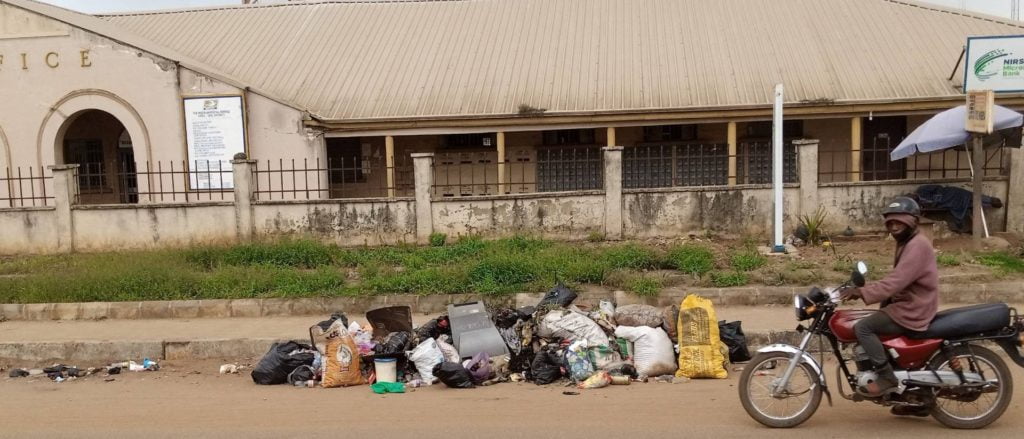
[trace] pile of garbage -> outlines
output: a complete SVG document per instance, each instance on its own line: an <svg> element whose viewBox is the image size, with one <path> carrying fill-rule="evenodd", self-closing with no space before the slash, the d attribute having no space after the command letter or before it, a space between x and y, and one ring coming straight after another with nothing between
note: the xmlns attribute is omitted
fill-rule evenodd
<svg viewBox="0 0 1024 439"><path fill-rule="evenodd" d="M155 361L145 358L141 362L129 361L112 363L103 367L80 368L76 366L69 366L62 364L55 364L47 368L24 369L17 368L10 371L8 375L10 378L39 377L44 376L55 382L61 382L72 380L102 373L107 376L120 374L123 370L137 372L159 370L159 364Z"/></svg>
<svg viewBox="0 0 1024 439"><path fill-rule="evenodd" d="M345 387L369 384L375 393L395 393L439 382L450 388L471 388L506 382L532 382L539 385L561 383L587 389L649 381L678 382L693 378L726 378L728 363L747 361L750 357L739 322L718 322L710 301L691 294L678 305L661 309L647 305L617 306L604 300L594 309L583 309L573 304L578 295L561 284L546 294L537 305L520 308L487 309L482 301L448 305L448 313L413 329L409 306L390 307L369 311L366 326L350 321L341 311L311 327L309 344L295 341L274 344L250 374L256 384L290 384L300 387Z"/></svg>

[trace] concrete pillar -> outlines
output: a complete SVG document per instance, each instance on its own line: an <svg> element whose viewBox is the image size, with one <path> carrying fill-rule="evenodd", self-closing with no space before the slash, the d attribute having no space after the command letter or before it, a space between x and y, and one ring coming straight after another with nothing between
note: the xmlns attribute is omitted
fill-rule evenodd
<svg viewBox="0 0 1024 439"><path fill-rule="evenodd" d="M605 239L615 240L622 239L623 220L622 215L622 164L623 146L609 146L603 148L604 156L604 179L605 201Z"/></svg>
<svg viewBox="0 0 1024 439"><path fill-rule="evenodd" d="M793 142L798 151L799 163L800 207L800 213L803 215L813 215L819 207L818 186L819 161L818 156L819 141L816 139L800 139Z"/></svg>
<svg viewBox="0 0 1024 439"><path fill-rule="evenodd" d="M247 242L251 240L255 232L255 224L252 203L254 198L253 169L256 164L256 160L244 159L232 159L234 203L237 239L241 242Z"/></svg>
<svg viewBox="0 0 1024 439"><path fill-rule="evenodd" d="M1006 227L1006 231L1024 235L1024 150L1016 148L1010 148L1010 179L1008 189L1008 198L1004 204L1007 210Z"/></svg>
<svg viewBox="0 0 1024 439"><path fill-rule="evenodd" d="M497 148L498 174L498 194L506 194L506 171L507 167L506 158L506 154L505 133L500 131L496 133Z"/></svg>
<svg viewBox="0 0 1024 439"><path fill-rule="evenodd" d="M737 153L738 149L737 132L737 122L728 122L727 129L728 155L728 185L737 185Z"/></svg>
<svg viewBox="0 0 1024 439"><path fill-rule="evenodd" d="M606 146L617 146L616 139L616 127L607 127L607 141Z"/></svg>
<svg viewBox="0 0 1024 439"><path fill-rule="evenodd" d="M853 117L851 120L851 153L850 160L851 182L857 182L861 181L862 131L862 119L859 117Z"/></svg>
<svg viewBox="0 0 1024 439"><path fill-rule="evenodd" d="M394 136L385 136L386 171L387 196L391 198L395 197L395 157Z"/></svg>
<svg viewBox="0 0 1024 439"><path fill-rule="evenodd" d="M75 249L73 240L74 230L73 217L71 207L76 202L75 198L78 192L78 182L76 175L79 165L75 164L48 166L53 175L54 197L57 237L57 252L70 253Z"/></svg>
<svg viewBox="0 0 1024 439"><path fill-rule="evenodd" d="M425 244L429 242L429 237L433 233L432 202L433 171L432 168L434 153L413 153L411 156L413 160L414 172L414 185L416 204L416 234L417 242L421 244Z"/></svg>

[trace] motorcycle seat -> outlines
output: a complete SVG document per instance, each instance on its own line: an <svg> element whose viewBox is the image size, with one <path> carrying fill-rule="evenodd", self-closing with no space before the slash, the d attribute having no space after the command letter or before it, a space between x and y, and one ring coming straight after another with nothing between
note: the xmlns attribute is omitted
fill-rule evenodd
<svg viewBox="0 0 1024 439"><path fill-rule="evenodd" d="M907 338L918 339L949 339L998 330L1010 325L1010 314L1008 305L1004 303L996 303L992 304L982 304L950 309L937 313L926 331L909 333Z"/></svg>

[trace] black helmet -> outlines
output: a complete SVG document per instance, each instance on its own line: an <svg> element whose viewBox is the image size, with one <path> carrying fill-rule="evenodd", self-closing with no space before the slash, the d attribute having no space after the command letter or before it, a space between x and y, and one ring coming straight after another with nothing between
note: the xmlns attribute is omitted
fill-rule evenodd
<svg viewBox="0 0 1024 439"><path fill-rule="evenodd" d="M890 202L883 211L883 215L896 214L909 214L915 217L920 217L921 211L919 204L914 199L907 197L897 197Z"/></svg>

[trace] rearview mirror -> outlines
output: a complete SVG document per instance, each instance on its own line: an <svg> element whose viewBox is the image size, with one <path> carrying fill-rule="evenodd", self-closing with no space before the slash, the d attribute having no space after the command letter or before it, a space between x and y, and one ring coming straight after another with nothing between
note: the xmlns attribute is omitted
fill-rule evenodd
<svg viewBox="0 0 1024 439"><path fill-rule="evenodd" d="M858 287L862 287L866 284L865 276L868 272L868 268L865 262L861 261L856 263L855 269L852 274L851 279L854 285Z"/></svg>

